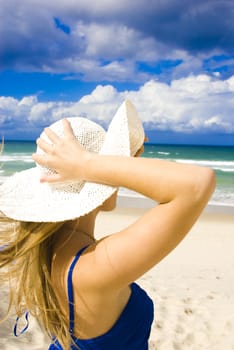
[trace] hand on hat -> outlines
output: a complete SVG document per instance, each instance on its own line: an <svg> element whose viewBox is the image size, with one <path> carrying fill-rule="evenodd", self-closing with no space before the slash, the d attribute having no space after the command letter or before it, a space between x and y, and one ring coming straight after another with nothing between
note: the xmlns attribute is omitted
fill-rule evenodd
<svg viewBox="0 0 234 350"><path fill-rule="evenodd" d="M42 175L40 179L41 182L47 182L51 183L58 182L62 182L74 180L84 180L84 166L85 162L89 157L92 154L86 150L77 140L74 135L70 123L65 118L63 121L64 135L63 139L60 137L49 128L46 128L44 131L49 140L53 143L52 144L47 142L42 138L37 139L37 144L44 153L43 155L36 153L32 154L32 159L40 165L54 170L56 173ZM76 173L74 170L74 164L75 165Z"/></svg>

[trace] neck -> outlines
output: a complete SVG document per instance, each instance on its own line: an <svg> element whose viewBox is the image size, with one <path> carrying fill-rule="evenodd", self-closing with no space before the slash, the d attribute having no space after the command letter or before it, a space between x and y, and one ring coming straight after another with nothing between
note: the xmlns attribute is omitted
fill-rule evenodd
<svg viewBox="0 0 234 350"><path fill-rule="evenodd" d="M76 220L67 221L64 226L63 225L56 236L56 240L55 242L54 249L56 249L56 247L64 246L64 244L71 244L68 242L72 242L75 235L76 238L80 235L84 236L89 237L90 241L90 243L95 241L94 234L94 232L96 217L99 211L97 209L88 214L83 216Z"/></svg>
<svg viewBox="0 0 234 350"><path fill-rule="evenodd" d="M94 233L96 218L99 211L97 209L88 214L79 218L78 223L76 229L77 232L81 232L89 236L90 237L94 238Z"/></svg>

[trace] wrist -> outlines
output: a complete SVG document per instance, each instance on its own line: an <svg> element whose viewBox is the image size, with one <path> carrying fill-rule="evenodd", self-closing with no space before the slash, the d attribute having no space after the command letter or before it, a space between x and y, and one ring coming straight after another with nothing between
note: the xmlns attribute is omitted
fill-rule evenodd
<svg viewBox="0 0 234 350"><path fill-rule="evenodd" d="M88 151L86 151L83 156L82 165L83 172L82 173L82 179L85 181L91 181L89 182L95 181L95 164L98 164L97 157L98 159L98 154Z"/></svg>

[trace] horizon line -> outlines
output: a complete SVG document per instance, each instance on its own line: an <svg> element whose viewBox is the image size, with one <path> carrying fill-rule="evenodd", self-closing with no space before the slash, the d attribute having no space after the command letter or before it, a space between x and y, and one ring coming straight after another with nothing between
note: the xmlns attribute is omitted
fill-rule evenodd
<svg viewBox="0 0 234 350"><path fill-rule="evenodd" d="M144 145L147 146L147 145L150 146L190 146L209 147L234 147L234 143L229 145L223 144L212 144L194 143L168 143L160 142L162 143L152 142L144 142ZM25 139L27 140L21 139L4 139L4 142L2 143L11 142L27 142L36 143L36 140L31 140Z"/></svg>

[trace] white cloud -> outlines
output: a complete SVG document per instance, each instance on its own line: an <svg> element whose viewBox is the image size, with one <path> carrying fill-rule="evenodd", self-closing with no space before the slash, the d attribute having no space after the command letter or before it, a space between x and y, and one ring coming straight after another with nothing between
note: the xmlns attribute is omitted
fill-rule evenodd
<svg viewBox="0 0 234 350"><path fill-rule="evenodd" d="M39 102L37 96L25 97L20 100L9 97L0 97L0 126L2 130L10 124L16 128L23 125L25 128L42 127L48 125L58 119L71 116L86 116L91 119L95 120L107 125L114 114L117 108L125 98L129 98L136 106L140 116L145 124L146 128L151 128L155 130L167 130L185 132L220 132L229 133L234 132L233 114L234 108L234 77L223 81L216 78L212 78L206 75L198 75L176 80L169 84L151 80L146 83L137 91L127 91L119 92L111 85L104 86L100 85L95 88L91 94L84 96L77 102Z"/></svg>
<svg viewBox="0 0 234 350"><path fill-rule="evenodd" d="M163 45L161 43L157 48L156 41L152 38L143 36L143 34L136 30L120 23L91 23L89 24L79 21L73 34L78 38L82 37L86 42L86 47L85 54L88 57L98 57L101 59L111 59L116 60L117 57L123 57L127 60L129 59L145 61L153 61L159 58Z"/></svg>
<svg viewBox="0 0 234 350"><path fill-rule="evenodd" d="M162 69L155 73L164 78L177 79L192 73L198 76L204 69L204 60L211 57L215 53L219 55L233 49L233 37L229 34L233 32L232 9L228 2L222 1L218 9L216 0L208 2L197 0L195 5L193 0L179 2L175 0L160 2L151 2L148 7L143 0L137 0L133 2L129 0L101 0L96 2L68 0L54 1L38 0L2 1L0 9L1 20L0 25L0 59L3 69L30 72L47 72L73 74L86 81L130 81L143 83L154 77L152 73L157 64L165 60L181 60L182 63L172 69L165 64ZM228 65L231 72L233 71L233 60L229 60L228 56L219 62L211 59L207 65L212 69L219 69L222 64ZM65 33L55 25L54 18L58 18L69 29L70 33Z"/></svg>

